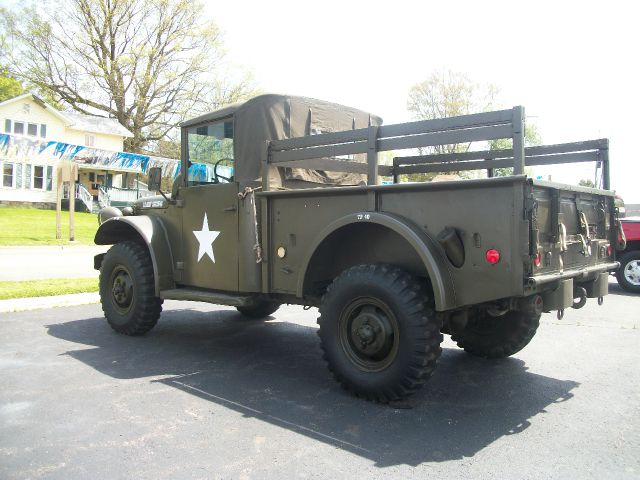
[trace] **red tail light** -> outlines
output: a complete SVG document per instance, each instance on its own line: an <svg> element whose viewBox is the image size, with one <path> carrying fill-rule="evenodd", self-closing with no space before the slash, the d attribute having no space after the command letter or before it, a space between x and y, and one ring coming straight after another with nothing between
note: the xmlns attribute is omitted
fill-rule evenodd
<svg viewBox="0 0 640 480"><path fill-rule="evenodd" d="M541 265L541 257L540 253L537 253L534 260L535 266L538 267Z"/></svg>
<svg viewBox="0 0 640 480"><path fill-rule="evenodd" d="M500 260L500 252L496 249L488 249L485 256L487 262L492 265L497 264Z"/></svg>
<svg viewBox="0 0 640 480"><path fill-rule="evenodd" d="M612 248L611 244L607 244L607 253L609 257L612 256L613 251Z"/></svg>

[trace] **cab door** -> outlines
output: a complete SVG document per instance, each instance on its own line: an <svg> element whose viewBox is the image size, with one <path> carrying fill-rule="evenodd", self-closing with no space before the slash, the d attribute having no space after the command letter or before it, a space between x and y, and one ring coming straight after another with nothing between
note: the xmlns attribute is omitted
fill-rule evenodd
<svg viewBox="0 0 640 480"><path fill-rule="evenodd" d="M238 291L238 184L234 182L191 186L179 190L183 203L182 241L184 261L182 283L186 286L228 291Z"/></svg>

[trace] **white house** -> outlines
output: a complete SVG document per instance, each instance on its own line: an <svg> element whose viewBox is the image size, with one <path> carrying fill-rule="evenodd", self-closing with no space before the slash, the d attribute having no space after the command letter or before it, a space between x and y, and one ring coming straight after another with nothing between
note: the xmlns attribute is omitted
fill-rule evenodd
<svg viewBox="0 0 640 480"><path fill-rule="evenodd" d="M133 135L114 119L59 111L34 94L27 93L0 103L0 171L2 175L0 186L0 203L55 204L55 165L65 150L75 152L82 151L91 153L94 157L109 157L122 152L124 139ZM107 162L86 161L86 154L85 161L79 161L79 184L97 201L101 188L128 188L141 170L139 165L122 166Z"/></svg>

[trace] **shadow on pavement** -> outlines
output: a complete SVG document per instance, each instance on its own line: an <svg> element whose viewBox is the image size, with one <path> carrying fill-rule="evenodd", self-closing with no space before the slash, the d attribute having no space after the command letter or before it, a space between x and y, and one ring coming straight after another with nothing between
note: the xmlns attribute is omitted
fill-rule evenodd
<svg viewBox="0 0 640 480"><path fill-rule="evenodd" d="M502 436L518 434L529 426L531 417L544 412L548 405L569 400L578 383L529 373L523 361L513 358L492 362L476 358L456 349L445 349L438 368L426 387L412 399L413 409L397 409L351 397L332 380L322 360L314 328L289 323L242 321L235 311L198 312L187 310L165 311L158 326L145 337L132 338L114 334L103 318L91 318L47 326L50 335L73 343L95 347L67 351L68 355L111 377L125 379L165 376L154 380L175 387L209 401L370 459L380 467L402 464L412 465L471 457Z"/></svg>
<svg viewBox="0 0 640 480"><path fill-rule="evenodd" d="M629 292L623 289L620 286L616 281L610 281L609 284L609 294L618 295L623 296L636 297L640 298L640 294L636 293Z"/></svg>

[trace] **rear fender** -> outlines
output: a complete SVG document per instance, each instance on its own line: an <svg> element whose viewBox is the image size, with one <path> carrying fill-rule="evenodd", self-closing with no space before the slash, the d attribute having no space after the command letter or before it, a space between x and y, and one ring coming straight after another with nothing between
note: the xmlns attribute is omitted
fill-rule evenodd
<svg viewBox="0 0 640 480"><path fill-rule="evenodd" d="M441 311L452 309L456 307L456 297L452 279L449 273L448 262L444 257L438 244L424 231L405 218L391 214L375 212L363 212L348 215L332 223L320 233L309 249L306 255L298 279L296 295L301 298L304 294L305 282L310 264L316 251L330 235L347 226L364 223L375 224L386 228L401 236L412 247L424 266L432 286L435 302L436 310Z"/></svg>
<svg viewBox="0 0 640 480"><path fill-rule="evenodd" d="M145 244L148 248L153 266L155 286L155 294L159 296L161 290L169 289L175 287L173 272L173 257L165 227L159 218L151 216L128 216L126 217L114 217L101 224L96 233L94 242L98 245L109 245L129 240L136 240ZM102 258L94 265L99 268Z"/></svg>

